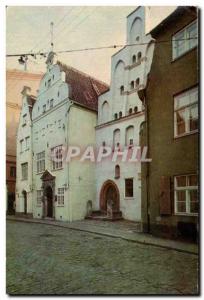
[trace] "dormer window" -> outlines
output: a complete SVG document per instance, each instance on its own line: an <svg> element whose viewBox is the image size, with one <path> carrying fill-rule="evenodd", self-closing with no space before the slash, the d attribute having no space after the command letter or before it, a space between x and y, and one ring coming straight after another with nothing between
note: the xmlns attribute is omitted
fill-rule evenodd
<svg viewBox="0 0 204 300"><path fill-rule="evenodd" d="M135 64L136 62L136 55L133 55L132 58L132 63Z"/></svg>
<svg viewBox="0 0 204 300"><path fill-rule="evenodd" d="M131 81L130 86L131 90L135 89L134 88L134 81Z"/></svg>
<svg viewBox="0 0 204 300"><path fill-rule="evenodd" d="M47 104L43 105L43 113L47 112L46 111L46 105Z"/></svg>
<svg viewBox="0 0 204 300"><path fill-rule="evenodd" d="M122 95L124 92L124 86L121 86L120 89L120 94Z"/></svg>

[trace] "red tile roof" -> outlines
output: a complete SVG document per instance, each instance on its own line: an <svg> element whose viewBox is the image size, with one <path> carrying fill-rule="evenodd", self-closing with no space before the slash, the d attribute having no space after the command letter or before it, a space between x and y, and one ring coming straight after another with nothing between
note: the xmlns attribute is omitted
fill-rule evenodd
<svg viewBox="0 0 204 300"><path fill-rule="evenodd" d="M74 101L92 110L98 111L98 96L103 93L109 90L109 86L105 83L92 77L87 74L80 71L72 67L65 65L58 61L57 63L60 67L61 71L64 71L66 75L66 81L69 85L70 90L70 94L69 97Z"/></svg>

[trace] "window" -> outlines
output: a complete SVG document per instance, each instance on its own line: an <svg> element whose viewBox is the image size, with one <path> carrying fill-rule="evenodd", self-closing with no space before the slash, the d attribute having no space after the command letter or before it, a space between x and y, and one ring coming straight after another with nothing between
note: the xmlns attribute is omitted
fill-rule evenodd
<svg viewBox="0 0 204 300"><path fill-rule="evenodd" d="M120 146L120 129L115 129L113 133L113 143L114 147L117 146L118 148L118 143Z"/></svg>
<svg viewBox="0 0 204 300"><path fill-rule="evenodd" d="M43 105L43 113L47 112L46 111L46 105L47 104Z"/></svg>
<svg viewBox="0 0 204 300"><path fill-rule="evenodd" d="M184 135L198 130L198 87L189 90L174 97L174 135L175 137Z"/></svg>
<svg viewBox="0 0 204 300"><path fill-rule="evenodd" d="M58 193L57 197L58 205L63 206L64 206L64 188L58 188Z"/></svg>
<svg viewBox="0 0 204 300"><path fill-rule="evenodd" d="M48 89L51 85L51 79L49 79L48 82Z"/></svg>
<svg viewBox="0 0 204 300"><path fill-rule="evenodd" d="M107 101L104 101L102 105L102 122L106 122L108 119L109 109L109 105Z"/></svg>
<svg viewBox="0 0 204 300"><path fill-rule="evenodd" d="M134 113L137 113L138 111L138 107L136 105L134 108Z"/></svg>
<svg viewBox="0 0 204 300"><path fill-rule="evenodd" d="M140 83L140 78L137 78L136 81L136 86L138 87Z"/></svg>
<svg viewBox="0 0 204 300"><path fill-rule="evenodd" d="M132 108L129 108L129 114L132 114Z"/></svg>
<svg viewBox="0 0 204 300"><path fill-rule="evenodd" d="M15 179L16 175L16 167L12 166L10 168L10 177L14 177Z"/></svg>
<svg viewBox="0 0 204 300"><path fill-rule="evenodd" d="M140 61L142 57L142 53L140 52L138 52L137 57L138 62L140 62Z"/></svg>
<svg viewBox="0 0 204 300"><path fill-rule="evenodd" d="M120 94L122 95L124 92L124 86L121 86L120 89Z"/></svg>
<svg viewBox="0 0 204 300"><path fill-rule="evenodd" d="M114 115L115 120L116 119L118 118L118 114L116 112Z"/></svg>
<svg viewBox="0 0 204 300"><path fill-rule="evenodd" d="M133 64L136 63L136 55L133 55L132 58L132 62Z"/></svg>
<svg viewBox="0 0 204 300"><path fill-rule="evenodd" d="M116 179L120 178L120 167L121 166L117 165L115 167L115 179Z"/></svg>
<svg viewBox="0 0 204 300"><path fill-rule="evenodd" d="M53 170L59 169L62 168L62 163L63 159L62 154L62 145L55 147L51 149L52 163Z"/></svg>
<svg viewBox="0 0 204 300"><path fill-rule="evenodd" d="M133 197L133 178L127 178L129 179L125 179L125 197Z"/></svg>
<svg viewBox="0 0 204 300"><path fill-rule="evenodd" d="M41 206L42 202L43 191L41 190L37 190L37 206Z"/></svg>
<svg viewBox="0 0 204 300"><path fill-rule="evenodd" d="M189 175L175 176L174 180L175 196L175 213L178 214L197 214L198 212L198 183L198 179L196 174L191 174L193 175Z"/></svg>
<svg viewBox="0 0 204 300"><path fill-rule="evenodd" d="M132 91L133 88L134 90L134 81L131 81L130 86Z"/></svg>
<svg viewBox="0 0 204 300"><path fill-rule="evenodd" d="M138 35L136 38L136 41L139 41L140 39L140 37Z"/></svg>
<svg viewBox="0 0 204 300"><path fill-rule="evenodd" d="M134 128L132 125L126 128L126 146L129 146L133 145L134 135Z"/></svg>
<svg viewBox="0 0 204 300"><path fill-rule="evenodd" d="M177 33L173 36L172 44L173 50L172 48L172 53L173 59L175 59L179 57L193 48L197 46L198 42L198 36L197 21L194 22L187 26L182 30Z"/></svg>
<svg viewBox="0 0 204 300"><path fill-rule="evenodd" d="M122 112L120 110L119 114L119 118L123 117L122 116Z"/></svg>
<svg viewBox="0 0 204 300"><path fill-rule="evenodd" d="M28 178L28 163L23 163L22 165L21 163L22 176L22 180L27 180Z"/></svg>
<svg viewBox="0 0 204 300"><path fill-rule="evenodd" d="M26 124L27 114L26 114L24 115L23 116L23 121L22 126L25 126Z"/></svg>
<svg viewBox="0 0 204 300"><path fill-rule="evenodd" d="M54 99L51 99L50 102L50 109L54 107L53 106Z"/></svg>
<svg viewBox="0 0 204 300"><path fill-rule="evenodd" d="M25 140L25 150L29 150L30 142L30 137L26 137Z"/></svg>
<svg viewBox="0 0 204 300"><path fill-rule="evenodd" d="M37 154L37 173L41 173L41 172L45 171L45 151L42 152L38 153Z"/></svg>
<svg viewBox="0 0 204 300"><path fill-rule="evenodd" d="M23 150L24 146L24 140L20 140L20 152L23 152L24 148Z"/></svg>

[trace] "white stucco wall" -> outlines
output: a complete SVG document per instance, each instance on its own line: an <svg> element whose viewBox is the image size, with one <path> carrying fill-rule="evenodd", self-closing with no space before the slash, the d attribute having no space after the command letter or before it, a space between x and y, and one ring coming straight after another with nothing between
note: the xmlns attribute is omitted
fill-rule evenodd
<svg viewBox="0 0 204 300"><path fill-rule="evenodd" d="M110 90L99 97L98 108L98 125L96 129L96 140L97 146L102 146L104 141L107 145L112 145L113 141L113 131L120 128L120 144L122 148L125 144L125 130L129 125L134 125L134 145L139 146L139 136L140 126L144 119L144 106L138 95L138 90L144 89L147 83L147 76L150 70L153 56L154 46L154 42L150 35L145 35L145 25L146 7L140 7L127 17L127 46L122 49L112 56L111 63L111 85ZM97 165L96 169L97 191L97 196L95 204L95 209L99 209L99 196L103 183L109 179L113 180L117 185L120 192L120 208L124 218L131 220L138 221L141 219L141 184L140 177L141 163L119 163L121 172L120 179L115 179L115 167L116 163L112 163L109 161L102 161L102 163ZM125 189L125 178L134 178L134 196L131 200L124 197ZM109 108L109 112L104 114L103 107L107 101ZM130 114L130 109L137 109L137 113ZM124 92L119 91L122 85L124 88ZM141 53L141 58L138 60L138 53ZM136 85L136 81L139 77L139 85ZM119 119L119 113L122 113L122 119ZM134 83L134 88L131 87L132 80ZM137 59L133 62L133 56ZM114 115L117 114L117 119Z"/></svg>

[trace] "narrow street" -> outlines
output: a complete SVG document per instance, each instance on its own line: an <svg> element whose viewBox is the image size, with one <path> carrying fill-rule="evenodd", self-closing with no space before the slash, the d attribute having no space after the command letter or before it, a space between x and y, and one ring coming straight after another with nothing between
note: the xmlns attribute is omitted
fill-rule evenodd
<svg viewBox="0 0 204 300"><path fill-rule="evenodd" d="M173 250L146 245L138 244L120 239L113 238L49 225L7 221L7 293L12 295L27 294L119 294L197 294L198 272L198 255L183 253Z"/></svg>

